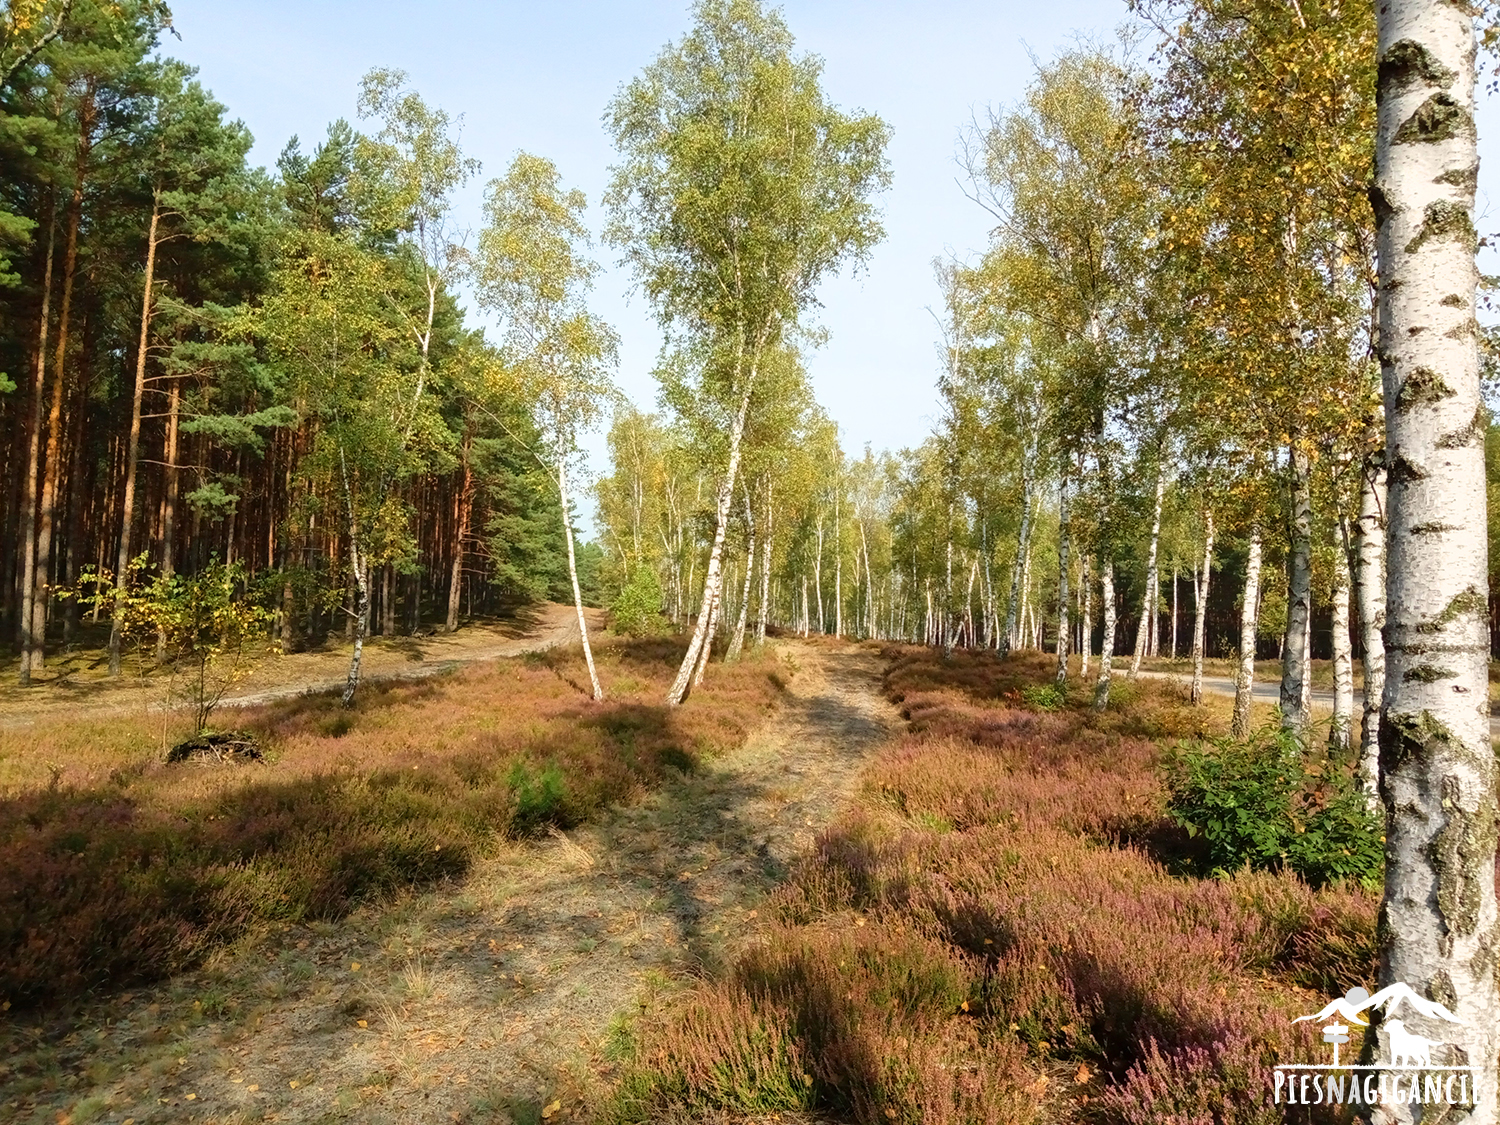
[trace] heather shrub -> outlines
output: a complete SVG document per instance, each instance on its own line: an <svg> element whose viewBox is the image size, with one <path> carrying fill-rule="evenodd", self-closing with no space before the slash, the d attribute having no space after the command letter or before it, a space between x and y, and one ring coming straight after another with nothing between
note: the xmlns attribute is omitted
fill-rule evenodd
<svg viewBox="0 0 1500 1125"><path fill-rule="evenodd" d="M1383 873L1383 837L1379 820L1367 809L1347 770L1328 762L1306 763L1304 747L1294 734L1269 725L1242 742L1227 738L1206 743L1181 745L1163 761L1162 774L1168 794L1167 811L1173 821L1204 842L1207 873L1220 875L1238 868L1289 869L1311 883L1352 882L1374 887Z"/></svg>
<svg viewBox="0 0 1500 1125"><path fill-rule="evenodd" d="M270 750L270 764L232 767L168 766L159 759L159 726L117 719L107 731L61 719L19 732L0 732L7 787L0 794L0 999L16 1004L57 1001L106 984L118 987L188 969L224 943L266 923L339 917L361 901L463 874L501 836L525 836L550 824L573 825L640 794L696 758L737 745L776 697L774 657L755 654L731 668L715 665L691 706L668 713L656 703L682 655L678 642L661 640L612 646L598 655L605 677L625 671L640 687L595 706L569 681L582 679L579 653L553 652L540 662L506 661L415 684L369 684L352 713L341 710L336 696L287 699L246 713L241 720ZM68 767L46 771L48 760L66 761Z"/></svg>

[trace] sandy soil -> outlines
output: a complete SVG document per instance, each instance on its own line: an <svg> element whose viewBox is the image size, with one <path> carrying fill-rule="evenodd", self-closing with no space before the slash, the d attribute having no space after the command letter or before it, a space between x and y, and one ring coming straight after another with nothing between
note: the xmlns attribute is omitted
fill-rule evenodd
<svg viewBox="0 0 1500 1125"><path fill-rule="evenodd" d="M524 609L515 619L467 624L455 633L413 637L373 638L366 642L362 659L362 680L414 679L443 673L468 664L578 642L577 613L572 605L544 603ZM127 660L125 675L109 679L103 652L77 654L57 662L29 688L18 688L12 675L0 682L0 726L25 726L33 717L86 710L92 713L159 711L168 704L169 686L165 675L143 672L138 660ZM290 696L342 689L350 660L350 645L337 645L300 653L266 656L247 664L219 706L226 708L259 704ZM601 610L586 610L592 643L601 643L603 618Z"/></svg>
<svg viewBox="0 0 1500 1125"><path fill-rule="evenodd" d="M304 1122L418 1123L580 1121L610 1075L610 1043L631 1016L721 962L758 930L758 907L794 857L854 794L863 762L901 723L880 692L881 658L870 648L781 643L779 652L793 674L779 711L741 749L574 834L503 846L463 880L331 923L288 927L227 951L203 971L90 1005L79 1013L0 1024L0 1106L19 1122Z"/></svg>

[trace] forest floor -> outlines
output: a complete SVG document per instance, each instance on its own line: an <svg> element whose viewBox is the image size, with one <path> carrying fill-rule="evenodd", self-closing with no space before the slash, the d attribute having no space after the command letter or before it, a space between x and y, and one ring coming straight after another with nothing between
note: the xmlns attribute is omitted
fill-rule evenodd
<svg viewBox="0 0 1500 1125"><path fill-rule="evenodd" d="M854 795L865 762L902 727L897 711L880 693L884 659L868 645L779 642L781 662L792 671L776 712L743 745L570 833L504 843L475 861L464 878L359 909L339 921L286 925L257 933L213 956L202 970L91 1002L67 1016L36 1011L0 1024L0 1117L25 1123L253 1122L554 1122L584 1119L607 1081L632 1018L724 965L764 926L763 899ZM422 642L423 663L479 659L472 629L462 657L437 638ZM390 657L371 663L375 675L401 669ZM299 676L326 674L314 659ZM520 639L496 635L496 649Z"/></svg>
<svg viewBox="0 0 1500 1125"><path fill-rule="evenodd" d="M0 726L22 726L35 717L80 711L160 712L165 705L183 706L167 676L155 668L148 654L130 654L122 676L109 678L107 650L88 647L53 656L28 688L17 687L15 657L0 664ZM543 603L520 609L514 617L470 622L454 633L368 639L361 659L364 682L418 679L476 663L579 642L576 612L572 605ZM220 707L246 707L304 694L340 689L346 680L351 646L341 642L302 652L246 657ZM585 610L595 644L604 639L602 610Z"/></svg>

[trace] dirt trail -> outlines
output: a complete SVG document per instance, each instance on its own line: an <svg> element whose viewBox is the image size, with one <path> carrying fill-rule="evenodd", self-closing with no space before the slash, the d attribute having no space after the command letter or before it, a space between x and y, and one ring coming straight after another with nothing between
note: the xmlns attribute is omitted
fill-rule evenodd
<svg viewBox="0 0 1500 1125"><path fill-rule="evenodd" d="M896 711L880 694L881 659L871 649L783 643L782 656L795 670L780 710L741 749L572 835L509 847L479 864L462 884L441 888L331 924L291 927L194 974L99 1006L70 1030L38 1028L0 1038L0 1107L5 1106L5 1072L49 1063L67 1082L53 1096L9 1103L22 1122L126 1122L356 1121L362 1123L533 1122L579 1121L590 1092L608 1075L610 1021L721 961L757 930L757 908L796 855L854 794L863 761L900 726Z"/></svg>
<svg viewBox="0 0 1500 1125"><path fill-rule="evenodd" d="M374 638L366 642L362 659L362 683L414 679L443 674L466 665L574 643L580 638L575 607L554 602L528 607L512 620L471 623L452 634ZM108 679L103 653L86 653L59 660L32 687L18 688L12 676L0 683L0 726L24 726L45 715L160 712L167 697L167 683L162 675L130 674ZM336 645L312 651L272 656L256 661L218 706L222 708L253 706L300 695L342 689L351 655L347 645ZM603 616L600 610L586 609L592 640L602 630Z"/></svg>

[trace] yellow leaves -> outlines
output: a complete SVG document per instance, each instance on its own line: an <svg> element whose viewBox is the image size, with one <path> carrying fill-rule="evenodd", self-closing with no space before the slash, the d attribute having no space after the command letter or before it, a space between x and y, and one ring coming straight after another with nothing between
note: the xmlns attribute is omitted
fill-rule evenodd
<svg viewBox="0 0 1500 1125"><path fill-rule="evenodd" d="M352 961L350 967L350 972L359 972L361 968L361 963L358 961Z"/></svg>
<svg viewBox="0 0 1500 1125"><path fill-rule="evenodd" d="M549 1120L557 1114L561 1108L561 1100L554 1100L546 1105L542 1110L541 1116L545 1120Z"/></svg>

